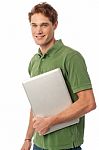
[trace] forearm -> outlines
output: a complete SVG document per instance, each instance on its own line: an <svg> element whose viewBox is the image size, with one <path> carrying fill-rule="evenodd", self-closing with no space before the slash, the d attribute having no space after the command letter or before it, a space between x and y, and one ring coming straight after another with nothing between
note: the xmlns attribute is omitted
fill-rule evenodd
<svg viewBox="0 0 99 150"><path fill-rule="evenodd" d="M30 114L29 123L26 135L25 139L32 139L33 133L34 135L34 130L32 121L33 117L32 111L30 111Z"/></svg>
<svg viewBox="0 0 99 150"><path fill-rule="evenodd" d="M61 112L51 117L51 123L52 127L53 125L65 122L67 122L80 117L84 115L85 114L85 110L83 106L83 108L80 107L79 109L79 104L77 103L72 104L69 108L67 108Z"/></svg>
<svg viewBox="0 0 99 150"><path fill-rule="evenodd" d="M70 105L67 109L67 106L64 110L57 114L52 116L46 117L35 116L33 120L33 127L35 130L37 132L42 135L43 135L53 126L57 124L70 121L74 119L82 117L84 115L90 111L96 108L96 104L94 98L92 90L87 90L85 91L84 91L77 93L78 97L79 97L77 101Z"/></svg>
<svg viewBox="0 0 99 150"><path fill-rule="evenodd" d="M75 104L73 104L68 108L57 114L52 116L47 117L43 117L35 116L33 120L33 128L35 128L35 131L42 135L43 135L53 126L57 124L69 121L77 117L79 113L78 110L74 109L76 106L72 106L76 104L77 106L76 102Z"/></svg>
<svg viewBox="0 0 99 150"><path fill-rule="evenodd" d="M69 107L64 110L61 112L51 117L51 124L52 126L59 123L66 122L67 122L74 119L79 118L83 116L87 113L96 108L96 106L92 90L88 90L84 92L84 94L81 93L83 92L79 92L78 95L79 99L75 102Z"/></svg>

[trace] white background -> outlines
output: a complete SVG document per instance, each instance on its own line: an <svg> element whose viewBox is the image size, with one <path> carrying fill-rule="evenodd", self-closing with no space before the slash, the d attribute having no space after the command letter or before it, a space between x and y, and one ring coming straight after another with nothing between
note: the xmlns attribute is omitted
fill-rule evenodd
<svg viewBox="0 0 99 150"><path fill-rule="evenodd" d="M29 111L30 107L22 85L23 80L29 77L27 70L29 61L38 48L33 41L27 15L31 9L33 5L42 1L34 0L4 0L1 2L0 0L0 150L20 150L22 144L24 139L28 123ZM77 50L82 53L86 61L88 69L92 82L96 100L98 106L99 92L98 86L99 82L99 70L98 72L99 57L98 53L99 49L99 0L60 0L62 1L54 0L46 0L59 12L59 25L56 31L56 39L62 39L65 45L69 46ZM94 150L98 149L99 135L98 115L99 113L98 107L96 110L86 115L85 143L82 146L84 150L89 150L93 149Z"/></svg>

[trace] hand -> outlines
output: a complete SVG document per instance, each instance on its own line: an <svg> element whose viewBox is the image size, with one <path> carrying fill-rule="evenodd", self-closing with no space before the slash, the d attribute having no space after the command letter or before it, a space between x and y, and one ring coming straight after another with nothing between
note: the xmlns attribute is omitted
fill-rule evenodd
<svg viewBox="0 0 99 150"><path fill-rule="evenodd" d="M33 127L35 130L37 132L41 135L43 135L50 129L51 125L51 118L49 117L45 117L35 116L33 119Z"/></svg>
<svg viewBox="0 0 99 150"><path fill-rule="evenodd" d="M31 141L26 140L23 145L21 149L22 150L30 150L31 146Z"/></svg>

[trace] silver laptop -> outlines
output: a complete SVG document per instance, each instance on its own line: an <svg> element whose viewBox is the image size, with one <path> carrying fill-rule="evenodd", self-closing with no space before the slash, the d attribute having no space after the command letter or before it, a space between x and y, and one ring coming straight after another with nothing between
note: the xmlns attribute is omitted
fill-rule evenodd
<svg viewBox="0 0 99 150"><path fill-rule="evenodd" d="M58 68L53 70L42 74L31 78L29 80L25 81L22 83L28 98L34 115L46 116L50 116L58 113L70 106L72 103L72 101L66 85L61 71L60 68ZM79 119L74 119L74 120L64 123L59 124L52 127L46 134L47 134L66 127L77 123L79 122Z"/></svg>

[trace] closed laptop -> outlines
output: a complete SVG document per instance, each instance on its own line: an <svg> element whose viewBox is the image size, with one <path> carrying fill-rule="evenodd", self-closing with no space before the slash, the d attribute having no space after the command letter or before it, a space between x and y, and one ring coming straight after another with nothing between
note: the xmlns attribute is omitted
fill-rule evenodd
<svg viewBox="0 0 99 150"><path fill-rule="evenodd" d="M53 115L58 113L70 106L72 103L72 101L67 87L64 79L60 68L56 68L58 69L55 69L37 76L33 77L28 80L27 80L22 83L26 93L32 109L34 115L45 116L45 117ZM50 128L48 132L45 134L47 134L66 127L77 123L79 122L79 119L75 119L68 122L58 124Z"/></svg>

